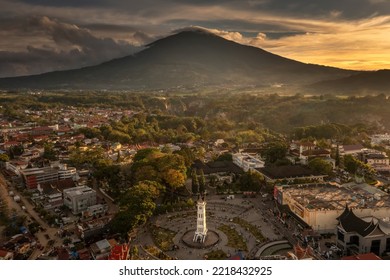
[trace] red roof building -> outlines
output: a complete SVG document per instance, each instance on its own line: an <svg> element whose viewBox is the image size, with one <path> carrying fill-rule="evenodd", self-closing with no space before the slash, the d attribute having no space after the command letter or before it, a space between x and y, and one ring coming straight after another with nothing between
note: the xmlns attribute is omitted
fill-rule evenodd
<svg viewBox="0 0 390 280"><path fill-rule="evenodd" d="M342 260L383 260L380 257L373 253L366 253L364 254L359 254L351 256L346 256L341 259Z"/></svg>
<svg viewBox="0 0 390 280"><path fill-rule="evenodd" d="M109 255L108 260L126 260L128 259L130 247L129 248L128 244L123 244L121 245L116 245L112 248L110 256Z"/></svg>

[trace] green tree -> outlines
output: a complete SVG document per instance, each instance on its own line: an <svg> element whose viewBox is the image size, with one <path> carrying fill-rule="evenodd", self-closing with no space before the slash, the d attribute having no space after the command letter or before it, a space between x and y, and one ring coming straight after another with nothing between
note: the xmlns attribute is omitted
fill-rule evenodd
<svg viewBox="0 0 390 280"><path fill-rule="evenodd" d="M308 163L308 167L315 172L319 174L330 175L332 174L333 167L332 164L323 159L319 158L315 158Z"/></svg>
<svg viewBox="0 0 390 280"><path fill-rule="evenodd" d="M287 145L283 142L271 142L266 148L265 152L265 156L267 164L272 164L279 160L280 160L284 159L286 155L288 150Z"/></svg>
<svg viewBox="0 0 390 280"><path fill-rule="evenodd" d="M349 173L354 174L356 173L359 167L359 163L358 160L351 155L345 155L344 158L344 167Z"/></svg>
<svg viewBox="0 0 390 280"><path fill-rule="evenodd" d="M199 193L203 194L205 192L206 186L204 173L202 168L199 173L200 173L199 176Z"/></svg>
<svg viewBox="0 0 390 280"><path fill-rule="evenodd" d="M112 231L126 236L129 231L145 223L152 215L156 207L155 201L164 189L159 183L151 181L142 181L128 190L122 197L120 201L121 210L113 219L110 223L110 227Z"/></svg>
<svg viewBox="0 0 390 280"><path fill-rule="evenodd" d="M196 171L197 170L193 169L191 174L192 180L192 193L195 194L199 193L199 181L197 176Z"/></svg>
<svg viewBox="0 0 390 280"><path fill-rule="evenodd" d="M340 167L340 158L339 145L337 145L335 155L335 165L336 167Z"/></svg>
<svg viewBox="0 0 390 280"><path fill-rule="evenodd" d="M0 154L0 162L8 162L9 160L9 156L6 154Z"/></svg>
<svg viewBox="0 0 390 280"><path fill-rule="evenodd" d="M239 181L240 190L243 191L249 191L258 192L265 183L265 179L264 178L260 173L255 171L249 170L240 176Z"/></svg>
<svg viewBox="0 0 390 280"><path fill-rule="evenodd" d="M54 149L54 145L51 143L45 143L44 145L44 149L43 158L47 159L48 160L54 161L58 159L56 151Z"/></svg>

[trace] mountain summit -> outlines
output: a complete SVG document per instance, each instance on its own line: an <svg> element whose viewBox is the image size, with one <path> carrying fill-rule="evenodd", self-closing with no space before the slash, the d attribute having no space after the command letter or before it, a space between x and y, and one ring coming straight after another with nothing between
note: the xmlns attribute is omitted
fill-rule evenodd
<svg viewBox="0 0 390 280"><path fill-rule="evenodd" d="M25 88L48 89L59 88L82 89L156 89L177 87L210 86L216 85L229 86L261 86L268 87L274 84L297 85L306 85L322 81L347 77L355 72L336 68L302 63L273 54L259 48L239 44L225 39L204 30L187 30L158 40L150 44L143 50L133 55L112 60L96 66L86 67L81 69L52 72L38 75L0 79L0 88Z"/></svg>

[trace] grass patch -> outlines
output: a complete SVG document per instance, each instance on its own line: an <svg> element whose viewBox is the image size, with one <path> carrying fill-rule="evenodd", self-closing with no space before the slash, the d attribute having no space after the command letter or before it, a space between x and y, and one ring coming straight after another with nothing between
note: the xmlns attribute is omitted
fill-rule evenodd
<svg viewBox="0 0 390 280"><path fill-rule="evenodd" d="M237 231L234 229L226 225L223 225L219 227L218 230L222 231L228 238L228 242L227 246L240 250L247 251L247 247L246 243L241 235L239 235Z"/></svg>
<svg viewBox="0 0 390 280"><path fill-rule="evenodd" d="M265 241L265 238L262 233L257 227L242 219L238 217L234 217L236 218L233 218L233 222L239 225L250 232L255 238L261 242Z"/></svg>
<svg viewBox="0 0 390 280"><path fill-rule="evenodd" d="M204 257L205 258L209 260L223 260L227 259L227 255L224 251L220 250L216 250L205 254Z"/></svg>
<svg viewBox="0 0 390 280"><path fill-rule="evenodd" d="M163 228L152 225L150 229L151 231L152 237L155 244L157 246L163 251L167 251L171 250L174 244L173 240L174 236L175 238L176 232Z"/></svg>

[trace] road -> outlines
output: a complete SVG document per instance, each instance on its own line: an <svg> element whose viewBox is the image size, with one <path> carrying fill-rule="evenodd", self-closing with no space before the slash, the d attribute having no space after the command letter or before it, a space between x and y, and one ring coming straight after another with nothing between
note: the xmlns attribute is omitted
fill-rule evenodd
<svg viewBox="0 0 390 280"><path fill-rule="evenodd" d="M58 246L62 245L62 241L56 234L59 228L50 227L38 214L34 209L34 206L16 189L11 187L15 195L20 196L21 200L19 203L15 202L9 194L10 187L3 175L0 172L0 188L1 194L4 198L10 211L15 211L16 215L25 216L32 221L36 221L40 225L43 230L36 233L35 236L40 244L46 248L48 244L49 240L54 240L54 244L51 246ZM42 252L37 248L36 248L28 259L36 259ZM25 211L21 208L23 204L26 209ZM46 233L50 237L48 238L45 237Z"/></svg>

